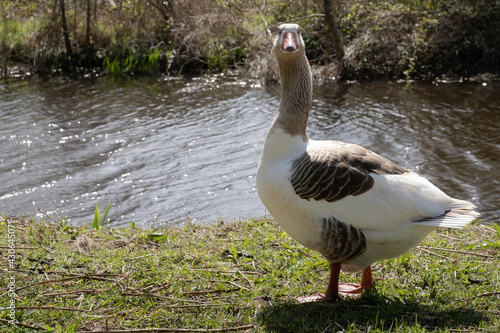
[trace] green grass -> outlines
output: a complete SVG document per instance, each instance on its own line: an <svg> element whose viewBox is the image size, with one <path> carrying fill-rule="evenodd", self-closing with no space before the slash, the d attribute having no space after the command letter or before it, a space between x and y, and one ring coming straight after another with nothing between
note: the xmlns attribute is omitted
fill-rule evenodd
<svg viewBox="0 0 500 333"><path fill-rule="evenodd" d="M418 247L402 257L377 263L374 267L375 289L359 298L309 304L297 304L293 297L325 291L328 279L328 265L317 254L304 248L288 237L273 220L244 220L229 224L146 230L135 227L96 230L90 227L70 227L22 217L0 218L0 261L7 274L2 274L0 289L0 306L5 307L9 304L9 275L15 276L16 320L23 324L15 327L8 323L7 311L0 312L0 331L25 332L41 331L62 332L125 330L145 332L194 332L212 332L229 329L247 332L500 332L500 260L498 244L500 235L494 228L473 224L463 230L441 230L432 234ZM15 271L8 270L8 223L15 226ZM341 273L342 281L359 281L359 276Z"/></svg>
<svg viewBox="0 0 500 333"><path fill-rule="evenodd" d="M151 49L145 53L137 53L131 54L124 58L122 57L106 57L103 61L103 67L108 75L116 76L129 75L148 75L152 76L160 74L160 58L162 55L167 59L169 59L171 50L168 48L154 48L156 49Z"/></svg>
<svg viewBox="0 0 500 333"><path fill-rule="evenodd" d="M106 218L111 205L111 201L110 201L106 209L103 217L101 219L98 203L96 204L96 208L92 225L92 229L93 228L97 230L101 229L101 227L103 227L106 222Z"/></svg>

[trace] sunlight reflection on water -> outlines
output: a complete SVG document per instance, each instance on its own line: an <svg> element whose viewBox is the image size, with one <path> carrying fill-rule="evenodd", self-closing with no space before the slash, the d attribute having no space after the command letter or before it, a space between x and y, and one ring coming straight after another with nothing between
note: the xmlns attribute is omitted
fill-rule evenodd
<svg viewBox="0 0 500 333"><path fill-rule="evenodd" d="M198 223L213 223L218 219L233 220L244 217L268 215L257 195L254 176L263 142L279 102L279 87L264 89L257 84L235 78L205 77L189 79L164 81L145 79L117 82L104 78L73 81L56 79L45 82L12 81L1 85L0 106L2 121L0 125L0 212L8 214L35 213L38 208L71 219L72 223L79 225L92 221L96 203L103 209L112 201L109 215L114 225L126 225L133 221L143 226L185 223L189 220ZM357 84L329 84L315 87L313 107L309 127L309 137L316 139L334 139L360 144L424 175L450 195L477 203L485 220L498 221L500 216L498 205L500 174L496 166L500 160L500 115L499 106L500 86L473 84L415 84L409 86L384 82Z"/></svg>

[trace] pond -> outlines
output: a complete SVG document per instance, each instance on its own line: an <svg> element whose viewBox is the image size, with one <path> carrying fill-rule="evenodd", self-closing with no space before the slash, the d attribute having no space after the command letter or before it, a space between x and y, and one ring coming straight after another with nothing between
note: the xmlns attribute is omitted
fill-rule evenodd
<svg viewBox="0 0 500 333"><path fill-rule="evenodd" d="M240 218L269 216L256 191L255 174L263 142L279 102L279 86L264 88L254 81L222 75L179 79L150 79L113 80L109 78L92 78L76 80L57 78L46 81L31 79L13 79L0 83L0 212L6 215L37 214L42 217L40 209L49 214L66 218L74 225L92 223L97 202L102 213L110 201L109 217L112 226L123 226L133 222L141 226L181 225L185 223L211 224L219 220L232 221ZM425 176L450 196L471 201L477 205L485 222L500 222L500 130L500 85L493 83L401 83L389 82L331 83L315 86L313 106L308 129L309 137L315 139L334 139L362 145Z"/></svg>

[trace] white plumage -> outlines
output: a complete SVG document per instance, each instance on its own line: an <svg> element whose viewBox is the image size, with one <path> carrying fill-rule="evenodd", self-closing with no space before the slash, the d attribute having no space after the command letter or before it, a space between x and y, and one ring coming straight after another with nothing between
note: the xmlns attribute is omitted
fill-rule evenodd
<svg viewBox="0 0 500 333"><path fill-rule="evenodd" d="M309 65L304 53L304 45L298 25L289 24L280 26L273 48L278 61L282 86L280 107L266 139L257 170L257 189L262 201L276 220L289 235L303 245L324 255L330 264L331 275L326 297L337 298L340 291L358 292L372 287L370 264L379 260L399 256L420 243L427 234L438 227L461 228L479 215L471 203L451 198L424 178L362 147L335 141L322 141L308 140L306 132L307 119L311 104L311 92L312 88ZM338 273L341 269L351 273L363 270L361 286L346 288L338 285Z"/></svg>

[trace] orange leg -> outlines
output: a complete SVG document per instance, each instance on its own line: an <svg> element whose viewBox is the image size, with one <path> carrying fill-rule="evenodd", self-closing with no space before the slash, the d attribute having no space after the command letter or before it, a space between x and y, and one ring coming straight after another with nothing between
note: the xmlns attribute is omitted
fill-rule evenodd
<svg viewBox="0 0 500 333"><path fill-rule="evenodd" d="M334 299L338 299L339 297L339 277L341 268L341 264L339 263L331 263L329 264L330 270L330 278L326 293L325 294L325 298Z"/></svg>
<svg viewBox="0 0 500 333"><path fill-rule="evenodd" d="M334 263L329 265L330 269L330 278L326 293L324 295L320 293L313 295L296 298L299 303L306 303L320 300L324 298L331 299L339 299L340 295L348 297L351 297L359 294L365 290L369 290L373 288L373 281L371 267L371 265L362 270L361 284L345 283L339 285L339 278L341 267L341 263Z"/></svg>
<svg viewBox="0 0 500 333"><path fill-rule="evenodd" d="M341 296L338 295L347 296L353 296L353 294L358 294L365 290L369 290L373 288L373 281L371 269L371 266L366 267L362 272L361 285L349 283L339 284L339 279L341 264L339 263L334 264L330 264L330 279L329 284L327 290L325 294L325 298L337 299Z"/></svg>
<svg viewBox="0 0 500 333"><path fill-rule="evenodd" d="M372 273L371 266L367 266L362 272L361 285L362 290L370 290L372 289L374 285Z"/></svg>

